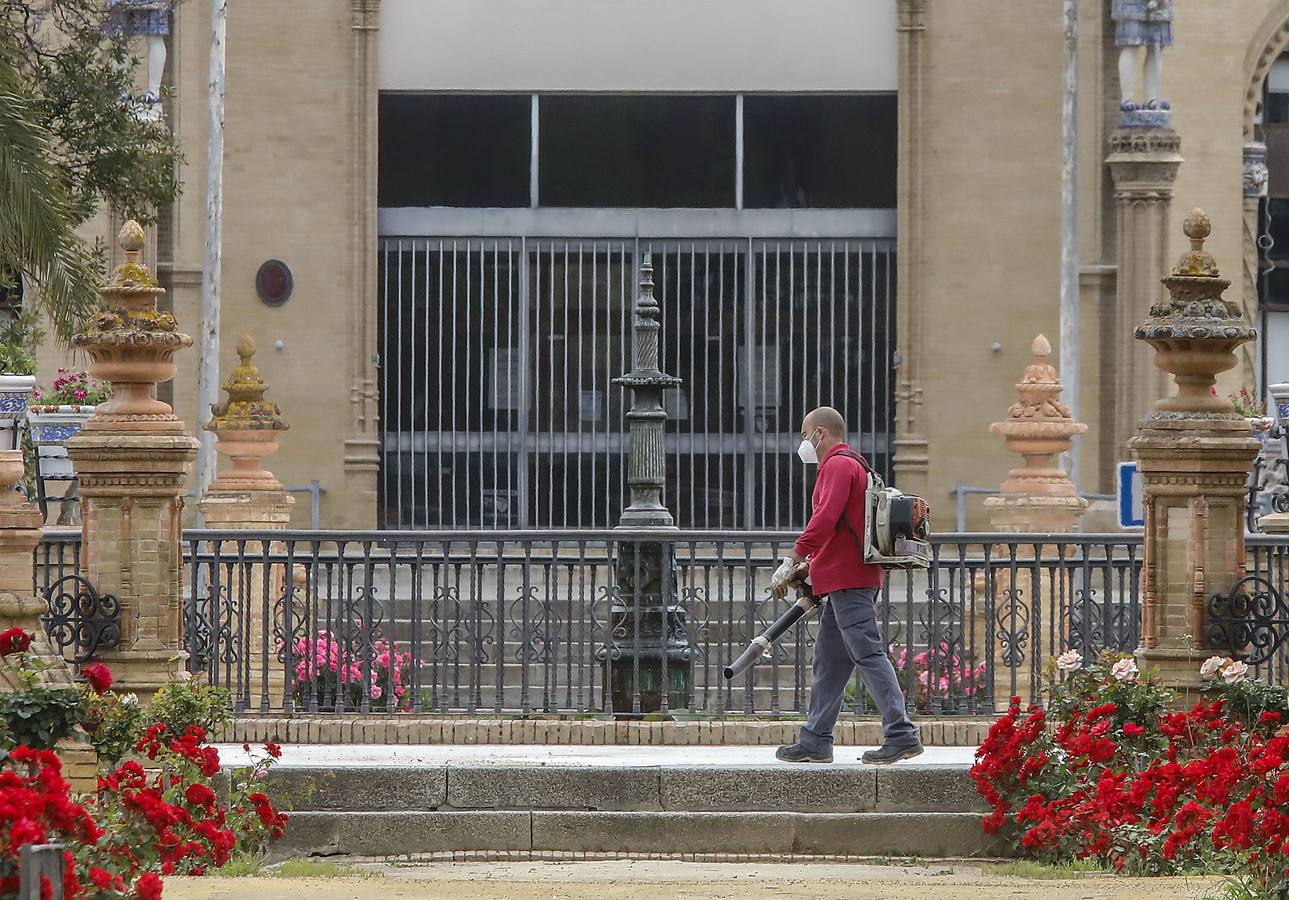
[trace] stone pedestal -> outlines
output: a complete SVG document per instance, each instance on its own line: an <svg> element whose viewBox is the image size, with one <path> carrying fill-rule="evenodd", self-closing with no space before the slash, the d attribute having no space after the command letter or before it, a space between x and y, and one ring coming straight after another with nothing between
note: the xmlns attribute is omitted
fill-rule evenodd
<svg viewBox="0 0 1289 900"><path fill-rule="evenodd" d="M44 520L38 509L12 488L23 479L24 468L22 450L0 450L0 632L17 627L35 635L32 649L43 662L53 667L45 670L45 682L68 684L72 682L71 672L53 648L39 619L46 611L45 598L34 595L33 551L41 539Z"/></svg>
<svg viewBox="0 0 1289 900"><path fill-rule="evenodd" d="M21 450L1 450L0 455L0 633L16 627L35 635L30 650L44 667L40 673L41 682L48 685L71 686L74 682L71 669L52 646L39 617L46 612L46 600L33 594L33 552L43 532L43 517L37 508L11 489L23 477L23 462ZM81 733L58 742L55 748L63 765L63 774L76 794L92 794L97 787L97 753ZM0 691L10 687L0 678Z"/></svg>
<svg viewBox="0 0 1289 900"><path fill-rule="evenodd" d="M1086 424L1075 422L1070 411L1059 399L1063 388L1056 369L1047 362L1053 348L1041 334L1032 343L1034 358L1017 387L1018 402L1009 407L1007 419L990 425L991 432L1003 436L1005 448L1024 457L1024 466L1011 470L999 493L984 500L994 531L1008 533L1073 533L1088 505L1057 461L1057 455L1070 449L1073 437L1088 430ZM1032 643L1020 640L1018 625L1033 633L1036 599L1045 603L1038 620L1049 624L1062 614L1059 602L1063 594L1067 609L1072 597L1072 572L1063 586L1045 578L1038 587L1029 565L1037 554L1056 562L1059 558L1055 546L1029 543L1016 547L1017 569L1014 578L1009 571L996 572L993 587L993 623L986 621L987 604L978 604L972 646L988 646L992 632L995 662L994 701L1001 705L1013 692L1011 669L1024 666L1017 676L1017 688L1025 682L1025 670L1067 649L1068 621L1058 621L1056 627L1041 627ZM1010 563L1011 551L996 547L993 558ZM978 588L984 590L983 576Z"/></svg>
<svg viewBox="0 0 1289 900"><path fill-rule="evenodd" d="M1170 296L1152 306L1149 316L1134 335L1154 348L1159 369L1172 373L1179 392L1158 402L1129 444L1143 477L1145 509L1141 641L1137 654L1140 667L1156 669L1165 685L1180 692L1183 702L1192 701L1200 685L1199 663L1210 654L1206 643L1207 599L1215 593L1227 594L1244 573L1246 484L1259 446L1247 421L1211 392L1217 374L1236 366L1235 349L1257 336L1236 304L1221 298L1230 281L1220 278L1216 262L1202 247L1212 227L1202 210L1191 210L1183 229L1193 244L1164 281Z"/></svg>
<svg viewBox="0 0 1289 900"><path fill-rule="evenodd" d="M287 428L276 405L263 399L268 387L251 361L256 349L250 337L243 337L237 346L240 362L224 385L229 400L212 408L213 418L202 427L217 435L216 452L231 459L233 467L219 475L199 502L207 529L259 532L284 530L289 527L294 499L271 473L262 467L263 458L278 450L277 435ZM265 541L247 541L229 552L241 554L231 588L238 594L230 598L241 621L236 633L247 642L240 650L240 675L232 686L239 708L283 709L289 682L284 664L283 642L296 615L293 591L289 601L287 579L282 565L265 566L260 560L265 555ZM270 543L267 550L271 553L281 548Z"/></svg>
<svg viewBox="0 0 1289 900"><path fill-rule="evenodd" d="M1179 136L1169 128L1119 129L1112 133L1107 161L1113 179L1117 214L1117 248L1116 319L1112 326L1113 334L1127 334L1146 318L1151 306L1160 300L1159 275L1169 267L1168 233L1174 182L1181 161ZM1135 433L1138 421L1150 413L1152 402L1169 391L1166 373L1154 366L1148 348L1136 342L1119 342L1113 372L1103 372L1103 391L1113 397L1112 429L1103 425L1103 440L1111 440L1114 460L1129 460L1127 442Z"/></svg>
<svg viewBox="0 0 1289 900"><path fill-rule="evenodd" d="M113 395L67 446L79 477L84 539L83 574L100 593L119 597L122 613L120 647L98 657L112 669L119 690L136 693L145 704L167 682L186 677L182 636L182 589L181 516L186 479L198 446L168 405L156 399L156 385L174 377L173 353L192 344L190 336L179 333L173 315L157 310L157 297L164 292L138 258L145 241L142 229L132 220L121 229L120 243L126 257L102 291L108 310L98 315L86 331L73 337L74 347L89 353L91 375L112 384Z"/></svg>

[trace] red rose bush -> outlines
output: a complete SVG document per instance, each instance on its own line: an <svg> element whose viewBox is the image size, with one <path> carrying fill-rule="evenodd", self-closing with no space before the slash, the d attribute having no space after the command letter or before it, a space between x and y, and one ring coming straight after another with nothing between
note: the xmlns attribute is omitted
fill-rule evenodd
<svg viewBox="0 0 1289 900"><path fill-rule="evenodd" d="M1242 889L1258 896L1289 896L1289 736L1279 734L1289 718L1285 689L1249 679L1247 665L1217 656L1203 663L1204 697L1183 712L1172 709L1175 696L1138 671L1134 661L1111 655L1088 667L1074 651L1054 660L1049 706L1024 708L1016 697L980 747L970 774L991 809L983 829L1013 839L1025 853L1053 862L1084 858L1133 874L1169 874L1192 871L1223 872Z"/></svg>
<svg viewBox="0 0 1289 900"><path fill-rule="evenodd" d="M39 733L10 727L8 740L0 734L0 900L18 896L18 856L23 845L57 842L67 848L63 896L69 900L99 900L126 897L153 900L162 896L162 875L200 875L216 870L236 855L256 856L284 833L286 817L257 786L281 751L276 744L266 744L262 753L251 753L251 766L233 771L222 770L218 751L207 743L207 730L200 724L186 724L180 734L164 721L142 722L138 706L108 693L113 676L101 663L81 667L84 684L80 710L105 701L130 714L113 713L110 739L104 737L105 719L87 715L78 726L90 729L106 768L100 771L96 792L90 797L73 797L51 740L34 747L15 742L14 735ZM174 719L174 710L186 703L198 710L211 689L179 687L150 713ZM0 633L6 666L22 669L31 636ZM137 722L147 730L125 745L122 740ZM133 750L134 757L121 761L108 747ZM39 692L33 676L19 683Z"/></svg>

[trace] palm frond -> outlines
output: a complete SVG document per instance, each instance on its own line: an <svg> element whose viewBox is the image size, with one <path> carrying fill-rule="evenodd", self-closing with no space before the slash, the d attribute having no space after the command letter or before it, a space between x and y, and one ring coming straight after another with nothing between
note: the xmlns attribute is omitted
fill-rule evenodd
<svg viewBox="0 0 1289 900"><path fill-rule="evenodd" d="M39 285L38 303L49 316L57 339L66 343L96 308L99 301L97 272L89 248L75 232L68 194L52 158L49 136L33 116L32 100L24 85L13 29L0 20L0 260L25 273Z"/></svg>

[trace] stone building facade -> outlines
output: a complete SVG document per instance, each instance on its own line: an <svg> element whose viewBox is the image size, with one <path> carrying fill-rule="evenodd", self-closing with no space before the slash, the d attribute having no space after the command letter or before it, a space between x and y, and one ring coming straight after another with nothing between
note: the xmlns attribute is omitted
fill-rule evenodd
<svg viewBox="0 0 1289 900"><path fill-rule="evenodd" d="M987 425L1008 402L1035 333L1059 334L1062 0L718 0L640 5L621 0L316 0L229 2L224 180L222 371L232 368L238 336L254 335L260 367L295 417L274 471L289 486L320 480L324 526L549 526L595 524L621 507L609 488L585 487L589 506L557 497L557 488L615 483L620 398L604 377L628 370L612 338L586 331L614 319L630 286L609 287L635 269L636 253L652 251L674 347L663 362L687 381L673 402L674 484L699 487L702 499L671 505L681 527L793 527L804 515L805 480L793 456L799 408L845 393L864 451L947 514L954 485L998 485L1010 465ZM1264 87L1289 42L1289 0L1178 3L1163 74L1181 154L1161 255L1171 260L1185 248L1177 223L1186 208L1203 205L1214 222L1213 254L1246 267L1226 296L1243 303L1271 343L1253 346L1222 385L1229 390L1289 378L1289 350L1279 347L1280 313L1258 304L1262 265L1254 249L1266 217L1256 140L1268 139L1276 184L1277 142L1260 128ZM1109 0L1081 0L1079 25L1078 184L1081 329L1079 490L1108 493L1121 450L1113 422L1124 396L1150 389L1121 379L1123 332L1116 301L1120 239L1114 182L1106 162L1120 107ZM539 129L565 127L607 97L713 98L712 129L660 127L648 137L673 154L709 141L725 167L724 129L734 121L728 193L679 211L646 197L573 210L539 197L577 190L545 180L561 161L556 142L538 160ZM452 209L412 192L406 202L386 194L408 174L381 170L382 161L434 158L434 129L385 131L400 107L423 96L529 102L533 169L522 200ZM206 0L187 0L175 9L165 111L185 150L184 192L157 229L156 267L178 320L197 326L201 289L209 22ZM869 98L845 114L883 124L828 132L855 140L854 166L895 182L887 193L855 176L837 189L860 198L793 195L756 203L755 142L783 140L756 127L758 114L776 122L773 102L802 98ZM256 272L267 259L286 262L294 280L289 301L270 307L256 293ZM196 354L187 356L173 385L175 411L196 424ZM433 285L455 264L502 285ZM582 133L598 137L625 119L581 119ZM533 346L517 359L506 331L519 328ZM814 128L801 103L782 128ZM412 325L390 286L407 284ZM486 142L500 184L504 146ZM803 329L778 343L753 334ZM578 348L605 358L572 366ZM635 121L674 123L667 110ZM120 224L101 217L105 237ZM968 524L986 526L978 506Z"/></svg>

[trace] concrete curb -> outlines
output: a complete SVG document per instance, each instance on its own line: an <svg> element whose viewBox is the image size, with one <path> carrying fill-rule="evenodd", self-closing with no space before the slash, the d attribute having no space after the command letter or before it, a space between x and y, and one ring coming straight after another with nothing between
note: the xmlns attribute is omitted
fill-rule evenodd
<svg viewBox="0 0 1289 900"><path fill-rule="evenodd" d="M406 715L346 715L238 716L218 738L219 743L270 742L300 744L531 744L554 745L778 745L796 741L802 720L749 721L737 720L700 720L669 722L633 722L558 718L479 718ZM978 746L986 736L993 719L971 718L917 719L925 746ZM835 728L835 744L842 746L878 746L881 742L880 722L868 719L842 719Z"/></svg>
<svg viewBox="0 0 1289 900"><path fill-rule="evenodd" d="M857 856L920 856L924 857L1001 855L1006 849L982 834L979 815L967 813L862 813L854 814L727 812L519 812L438 811L434 812L307 812L293 814L277 853L374 856L385 857L465 851L547 851L605 853L831 855Z"/></svg>
<svg viewBox="0 0 1289 900"><path fill-rule="evenodd" d="M280 767L270 773L269 788L288 808L302 812L471 811L739 812L884 813L930 812L945 813L979 813L985 810L965 767L901 765L883 768L855 766L775 767L663 766L494 765L442 764L423 767Z"/></svg>

